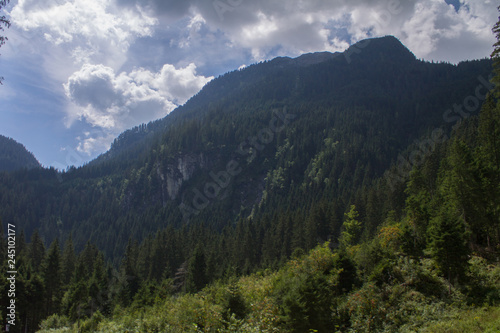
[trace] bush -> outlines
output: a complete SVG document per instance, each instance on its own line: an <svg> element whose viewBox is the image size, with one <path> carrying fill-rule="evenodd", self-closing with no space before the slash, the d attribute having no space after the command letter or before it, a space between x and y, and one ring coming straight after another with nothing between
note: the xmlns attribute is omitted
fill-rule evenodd
<svg viewBox="0 0 500 333"><path fill-rule="evenodd" d="M104 316L98 311L96 311L92 316L91 318L81 321L79 325L79 332L83 333L84 332L93 332L97 331L98 326L100 322L104 319Z"/></svg>
<svg viewBox="0 0 500 333"><path fill-rule="evenodd" d="M68 331L71 324L68 318L68 317L55 314L50 316L41 322L40 327L41 330L48 330L61 329L68 328Z"/></svg>
<svg viewBox="0 0 500 333"><path fill-rule="evenodd" d="M281 319L290 330L294 332L307 332L311 329L322 331L326 331L334 325L332 307L338 281L338 271L334 269L335 260L337 256L332 253L327 245L319 247L311 251L310 255L300 261L296 260L292 260L289 265L285 268L275 281L274 290L274 295L275 301L279 308Z"/></svg>

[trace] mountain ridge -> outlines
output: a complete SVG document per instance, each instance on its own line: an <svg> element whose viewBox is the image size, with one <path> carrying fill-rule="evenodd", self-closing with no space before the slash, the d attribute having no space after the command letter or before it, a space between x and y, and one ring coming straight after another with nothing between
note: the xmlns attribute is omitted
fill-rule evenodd
<svg viewBox="0 0 500 333"><path fill-rule="evenodd" d="M28 236L36 229L50 242L57 235L63 240L71 233L77 246L82 248L90 238L111 258L119 258L129 237L141 239L168 226L179 228L203 223L220 232L240 219L260 219L286 211L309 211L315 204L313 198L328 197L338 207L336 221L341 220L344 209L357 198L356 193L382 175L408 146L433 129L440 128L448 134L453 124L443 121L443 112L472 93L478 84L477 75L487 77L491 71L491 60L473 61L459 65L433 64L418 60L394 38L381 38L370 42L357 52L351 53L350 62L342 54L326 55L326 60L306 66L290 64L290 60L282 59L268 61L231 72L211 81L195 96L164 118L122 133L109 151L87 165L58 174L49 170L17 174L4 182L15 185L2 188L0 212L6 220L16 221ZM338 222L332 222L327 231L318 232L317 238L325 239L338 233ZM19 205L34 213L23 218L14 213ZM294 118L286 123L275 119L277 114L286 114ZM373 217L367 222L370 232L381 222ZM311 57L325 59L324 54ZM25 195L24 187L32 188ZM271 129L282 128L279 132Z"/></svg>
<svg viewBox="0 0 500 333"><path fill-rule="evenodd" d="M0 171L13 171L21 169L27 169L40 168L41 165L33 154L27 150L25 146L11 138L1 135L0 136Z"/></svg>
<svg viewBox="0 0 500 333"><path fill-rule="evenodd" d="M155 132L163 130L170 119L187 110L193 109L192 104L202 104L207 101L207 96L217 96L216 90L220 89L225 90L223 94L228 94L237 86L230 84L215 84L221 81L226 81L234 76L239 82L244 81L247 85L256 79L250 75L244 75L249 71L253 71L256 66L268 66L272 71L288 66L305 67L319 65L336 58L340 61L350 65L351 61L358 61L361 53L370 54L376 54L387 58L400 52L404 54L407 60L416 60L416 57L396 38L392 36L384 36L386 37L373 38L360 41L352 45L345 52L319 52L307 53L294 58L288 57L278 57L259 63L248 66L243 69L231 71L222 75L205 85L202 90L188 100L185 104L178 107L165 117L151 122L147 124L140 125L125 131L116 138L109 150L105 152L89 163L90 164L109 159L113 155L119 154L119 147L123 146L121 140L131 141L135 144L140 142L142 138L153 136Z"/></svg>

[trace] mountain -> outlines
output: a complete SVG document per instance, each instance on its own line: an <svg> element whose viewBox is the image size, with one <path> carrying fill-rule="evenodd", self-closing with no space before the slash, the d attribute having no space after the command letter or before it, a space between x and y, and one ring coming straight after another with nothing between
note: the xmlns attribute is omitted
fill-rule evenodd
<svg viewBox="0 0 500 333"><path fill-rule="evenodd" d="M223 75L207 84L197 95L163 119L128 130L117 137L110 150L89 164L63 172L41 168L0 172L0 218L8 225L9 243L0 237L0 253L11 258L12 233L16 233L16 261L8 260L9 269L16 269L16 298L18 323L15 332L38 326L45 332L78 332L132 330L143 332L256 331L297 332L361 331L390 332L479 327L497 332L500 297L499 269L500 227L500 89L489 82L491 71L500 78L500 59L472 61L455 64L421 62L393 36L358 42L343 53L313 53L294 58L281 57ZM0 294L3 319L11 317L9 293ZM12 288L11 278L4 280L2 289Z"/></svg>
<svg viewBox="0 0 500 333"><path fill-rule="evenodd" d="M12 171L20 169L27 169L40 168L41 166L38 161L31 152L27 151L27 149L21 144L10 138L0 135L0 171Z"/></svg>
<svg viewBox="0 0 500 333"><path fill-rule="evenodd" d="M336 207L331 220L309 236L309 243L338 236L344 211L354 202L364 206L360 191L384 174L410 145L436 129L442 129L443 137L449 133L456 117L443 117L454 104L461 104L491 73L491 60L468 61L457 65L421 62L393 36L359 42L343 53L332 54L326 53L310 54L295 58L278 58L228 73L210 82L194 97L163 119L126 131L117 138L109 151L87 165L62 174L45 169L2 176L0 183L0 215L6 221L14 221L29 237L36 228L47 242L73 234L76 247L81 249L90 239L111 258L119 259L130 236L140 240L167 227L181 228L204 225L218 233L238 221L248 219L265 220L284 212L302 216L322 202L328 202ZM361 212L367 221L367 232L373 232L380 223L386 207L376 205ZM395 201L403 197L394 192Z"/></svg>

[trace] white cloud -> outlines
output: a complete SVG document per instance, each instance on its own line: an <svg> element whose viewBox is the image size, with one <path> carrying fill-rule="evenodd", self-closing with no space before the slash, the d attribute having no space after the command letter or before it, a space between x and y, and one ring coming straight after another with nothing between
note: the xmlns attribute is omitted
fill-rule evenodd
<svg viewBox="0 0 500 333"><path fill-rule="evenodd" d="M11 20L15 29L27 32L37 33L36 37L45 40L45 45L41 40L36 40L36 46L46 68L48 75L60 77L55 74L61 71L54 68L53 58L64 54L64 63L58 62L59 67L71 67L75 65L80 66L85 63L102 63L117 70L127 59L126 52L137 37L152 36L153 28L158 22L156 19L145 14L143 10L136 8L119 9L113 4L113 0L85 0L47 1L19 0L10 13Z"/></svg>
<svg viewBox="0 0 500 333"><path fill-rule="evenodd" d="M35 6L33 1L25 0L19 0L18 4L12 9L11 16L13 23L25 30L40 28L47 31L44 35L46 39L55 44L68 43L79 37L85 38L87 42L92 43L94 39L106 39L118 47L127 48L131 37L151 35L151 26L157 23L155 19L147 16L143 11L122 10L118 15L111 13L112 4L110 0L75 0L64 2L44 2L44 6Z"/></svg>
<svg viewBox="0 0 500 333"><path fill-rule="evenodd" d="M78 145L76 149L78 152L86 154L90 156L95 152L101 152L106 150L110 148L110 144L114 139L116 134L112 133L99 133L95 136L91 136L91 133L87 132L85 134L85 138L77 137L78 142L79 141Z"/></svg>
<svg viewBox="0 0 500 333"><path fill-rule="evenodd" d="M350 44L367 37L394 35L420 58L455 62L489 56L495 41L491 28L496 21L498 0L460 0L461 6L456 9L442 0L214 0L13 0L10 18L13 24L8 32L9 42L2 47L2 58L22 65L24 77L43 77L37 84L68 101L66 109L56 111L66 118L68 126L80 119L83 125L70 127L72 138L79 136L78 150L84 152L102 152L119 132L126 128L164 116L199 90L210 78L196 74L196 69L201 68L204 73L222 74L241 65L278 56L297 56L303 53L318 51L343 51ZM12 96L4 94L0 98L13 100ZM18 75L19 82L25 79Z"/></svg>
<svg viewBox="0 0 500 333"><path fill-rule="evenodd" d="M68 108L67 125L71 126L76 120L80 120L96 128L100 128L104 133L97 137L93 136L82 139L78 149L90 154L95 149L101 149L109 144L116 135L127 128L165 116L177 106L186 102L189 98L200 90L213 77L205 77L196 74L196 66L191 64L183 68L177 68L167 63L157 74L141 68L128 73L123 72L117 75L112 68L101 65L84 64L81 69L70 76L64 87L66 95L72 102L72 106Z"/></svg>
<svg viewBox="0 0 500 333"><path fill-rule="evenodd" d="M487 56L494 40L491 29L497 19L496 5L493 0L476 1L472 0L462 0L458 12L443 0L383 0L379 1L359 0L350 1L342 0L323 1L317 0L290 0L285 3L279 0L257 1L236 1L222 0L216 2L220 6L213 6L214 2L200 3L192 2L191 12L201 15L212 29L223 31L235 48L242 47L250 50L254 60L266 59L279 55L297 55L301 53L326 50L331 51L343 50L348 42L355 42L368 37L395 35L419 57L428 59L456 61ZM335 34L343 28L347 35L339 36Z"/></svg>

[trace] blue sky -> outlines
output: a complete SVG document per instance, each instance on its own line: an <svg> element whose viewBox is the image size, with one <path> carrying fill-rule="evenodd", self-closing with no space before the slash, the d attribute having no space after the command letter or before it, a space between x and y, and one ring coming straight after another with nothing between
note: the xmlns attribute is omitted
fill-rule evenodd
<svg viewBox="0 0 500 333"><path fill-rule="evenodd" d="M452 62L489 57L495 39L490 29L498 19L497 0L387 0L381 1L363 0L71 0L12 0L4 10L13 25L3 33L10 39L0 50L0 75L6 79L0 89L0 134L11 137L25 145L43 165L64 168L70 165L82 165L108 149L111 142L123 131L136 125L163 117L186 101L212 79L228 71L278 56L297 56L303 53L319 51L343 51L352 43L368 37L394 35L421 59Z"/></svg>

